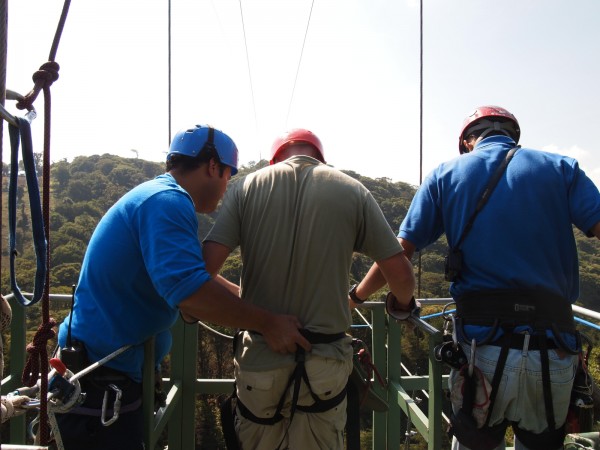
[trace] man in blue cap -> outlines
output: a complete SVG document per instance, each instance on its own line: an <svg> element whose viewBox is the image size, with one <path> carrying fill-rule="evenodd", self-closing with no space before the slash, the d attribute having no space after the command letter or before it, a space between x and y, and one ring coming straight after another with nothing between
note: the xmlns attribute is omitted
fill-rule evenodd
<svg viewBox="0 0 600 450"><path fill-rule="evenodd" d="M301 325L295 316L274 314L239 299L233 287L220 278L212 278L206 270L198 235L197 213L213 212L225 192L229 178L237 173L238 151L232 139L223 132L206 125L197 125L176 134L167 157L166 173L138 186L122 197L102 218L92 236L83 261L73 310L60 327L59 340L63 362L80 364L77 355L85 355L83 366L100 360L126 345L133 346L81 380L83 391L87 394L85 402L68 413L57 417L65 449L113 449L134 450L143 448L142 435L141 384L145 341L155 336L155 363L159 364L171 347L170 329L180 314L188 322L201 319L224 326L260 330L271 349L279 353L294 352L297 345L310 350L310 344L297 332ZM122 391L122 406L118 420L106 428L101 423L102 400L106 391L112 393L113 385Z"/></svg>

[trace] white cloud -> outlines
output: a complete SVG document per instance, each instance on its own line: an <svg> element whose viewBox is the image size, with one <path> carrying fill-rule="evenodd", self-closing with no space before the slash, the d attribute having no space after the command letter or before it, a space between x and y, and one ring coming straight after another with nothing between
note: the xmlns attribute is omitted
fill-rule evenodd
<svg viewBox="0 0 600 450"><path fill-rule="evenodd" d="M566 148L561 148L554 144L551 144L543 147L542 148L543 151L559 154L571 157L578 160L580 162L584 161L593 153L576 145Z"/></svg>
<svg viewBox="0 0 600 450"><path fill-rule="evenodd" d="M561 148L556 145L552 144L542 147L542 150L571 157L578 161L579 165L595 184L600 187L600 166L598 166L598 162L594 156L598 152L589 151L576 145L566 148Z"/></svg>

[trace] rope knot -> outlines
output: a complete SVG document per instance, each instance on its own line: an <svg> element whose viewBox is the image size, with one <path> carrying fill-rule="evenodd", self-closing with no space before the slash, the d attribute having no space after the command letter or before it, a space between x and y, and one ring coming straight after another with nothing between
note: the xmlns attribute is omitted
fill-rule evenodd
<svg viewBox="0 0 600 450"><path fill-rule="evenodd" d="M57 325L56 321L51 317L47 322L41 324L35 334L31 343L27 345L26 350L29 355L22 376L22 381L26 386L31 387L36 384L39 378L40 366L40 360L47 357L47 351L46 347L49 340L55 337L56 333L52 328Z"/></svg>
<svg viewBox="0 0 600 450"><path fill-rule="evenodd" d="M32 77L34 84L34 88L15 104L18 109L26 109L30 111L33 109L33 104L41 90L50 87L59 77L58 72L60 68L58 64L54 61L49 61L41 65L40 69L35 72Z"/></svg>
<svg viewBox="0 0 600 450"><path fill-rule="evenodd" d="M38 71L33 74L32 78L36 86L41 86L39 88L50 87L54 81L56 81L59 77L58 73L60 68L58 64L54 61L50 61L43 64Z"/></svg>

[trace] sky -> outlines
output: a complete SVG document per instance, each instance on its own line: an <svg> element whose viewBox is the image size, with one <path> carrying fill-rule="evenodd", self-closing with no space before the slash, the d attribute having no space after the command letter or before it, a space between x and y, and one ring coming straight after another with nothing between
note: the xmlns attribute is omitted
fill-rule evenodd
<svg viewBox="0 0 600 450"><path fill-rule="evenodd" d="M458 155L458 138L464 118L478 105L501 105L516 115L521 127L521 145L575 157L588 175L600 186L600 145L596 133L600 92L600 0L451 0L423 0L423 60L421 80L421 2L410 0L171 0L171 50L169 55L168 1L164 0L72 0L56 58L60 66L60 77L52 86L51 161L105 153L164 162L170 139L178 130L197 123L209 124L229 134L239 147L241 164L268 158L272 141L281 132L296 127L311 129L323 142L326 161L338 169L351 170L373 178L387 178L416 185L435 166ZM32 75L47 60L64 1L60 0L8 0L7 88L25 95L33 86ZM32 125L35 152L43 152L43 94L34 103L39 115ZM9 162L10 148L5 127L2 159ZM22 115L11 100L5 104L11 114Z"/></svg>

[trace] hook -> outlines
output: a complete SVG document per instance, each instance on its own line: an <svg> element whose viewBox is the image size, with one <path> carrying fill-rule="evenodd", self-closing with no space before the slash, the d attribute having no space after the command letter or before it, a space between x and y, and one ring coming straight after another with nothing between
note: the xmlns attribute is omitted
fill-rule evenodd
<svg viewBox="0 0 600 450"><path fill-rule="evenodd" d="M109 384L108 388L109 387L115 391L116 396L113 407L113 415L111 419L106 420L108 393L109 393L108 389L105 391L103 399L101 421L102 425L106 427L111 425L113 423L118 419L120 410L121 404L122 391L117 386L113 384Z"/></svg>

